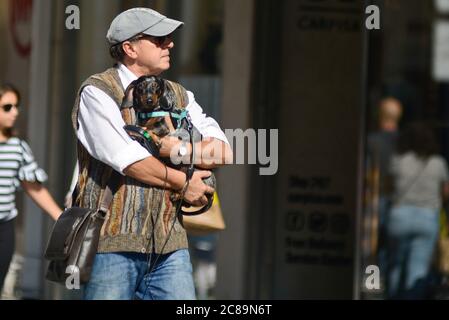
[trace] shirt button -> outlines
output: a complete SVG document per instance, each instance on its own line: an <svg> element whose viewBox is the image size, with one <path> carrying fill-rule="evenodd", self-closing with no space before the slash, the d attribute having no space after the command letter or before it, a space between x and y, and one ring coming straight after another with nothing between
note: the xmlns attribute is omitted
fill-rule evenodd
<svg viewBox="0 0 449 320"><path fill-rule="evenodd" d="M143 254L146 253L146 249L144 248L142 248L141 250L141 254L142 252Z"/></svg>

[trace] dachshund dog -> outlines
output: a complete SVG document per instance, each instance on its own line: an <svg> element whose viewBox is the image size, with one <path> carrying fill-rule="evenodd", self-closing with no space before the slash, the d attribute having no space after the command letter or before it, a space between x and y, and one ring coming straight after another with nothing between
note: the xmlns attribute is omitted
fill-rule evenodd
<svg viewBox="0 0 449 320"><path fill-rule="evenodd" d="M138 141L154 155L169 166L187 173L190 164L185 164L175 165L169 159L159 158L160 140L167 135L175 136L185 141L188 137L183 136L188 132L192 136L190 141L197 142L201 141L202 137L198 130L192 125L188 117L184 117L183 110L176 105L176 99L174 93L171 89L166 80L155 76L143 76L131 83L126 90L122 107L132 107L136 113L137 121L137 126L125 126L125 129L132 138ZM206 184L216 189L216 183L214 173L210 177L203 180ZM205 211L212 205L213 195L208 197L209 203L201 212ZM162 112L163 116L150 116L148 114ZM176 197L172 197L173 202L177 200ZM184 206L189 207L186 203ZM188 130L190 125L191 130Z"/></svg>
<svg viewBox="0 0 449 320"><path fill-rule="evenodd" d="M173 97L170 94L169 90L166 90L166 85L164 80L158 77L152 76L145 76L140 78L130 85L134 87L132 94L133 96L133 107L137 115L159 111L165 111L177 113L181 113L181 110L176 108ZM171 133L169 124L165 121L165 117L158 117L154 118L144 119L138 118L138 125L146 129L155 141L158 141L162 138Z"/></svg>

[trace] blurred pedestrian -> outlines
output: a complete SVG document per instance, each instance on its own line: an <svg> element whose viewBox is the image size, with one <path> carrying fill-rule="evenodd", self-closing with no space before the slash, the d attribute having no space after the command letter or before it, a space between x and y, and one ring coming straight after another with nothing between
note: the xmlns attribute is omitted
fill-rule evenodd
<svg viewBox="0 0 449 320"><path fill-rule="evenodd" d="M443 200L442 196L443 192L447 195L448 185L448 172L446 160L438 155L438 149L436 139L431 129L424 125L418 124L412 124L400 136L398 142L398 149L391 163L391 171L394 188L394 198L393 207L387 225L389 266L388 289L390 299L424 299L427 293L429 272L434 251L439 232L439 215Z"/></svg>
<svg viewBox="0 0 449 320"><path fill-rule="evenodd" d="M47 180L47 174L40 168L34 159L32 151L27 143L15 135L14 125L19 114L20 96L19 91L11 85L2 85L0 88L0 289L2 288L15 248L15 219L18 213L15 204L15 192L20 185L35 203L55 220L57 219L62 212L61 208L57 205L47 189L41 184Z"/></svg>
<svg viewBox="0 0 449 320"><path fill-rule="evenodd" d="M372 170L377 176L375 180L378 184L378 189L372 191L377 195L377 239L377 263L379 267L383 279L387 270L386 223L391 206L392 198L392 189L388 177L390 161L395 151L399 132L399 125L403 111L403 107L400 101L393 97L386 97L381 99L378 105L378 130L372 133L368 137L368 155Z"/></svg>

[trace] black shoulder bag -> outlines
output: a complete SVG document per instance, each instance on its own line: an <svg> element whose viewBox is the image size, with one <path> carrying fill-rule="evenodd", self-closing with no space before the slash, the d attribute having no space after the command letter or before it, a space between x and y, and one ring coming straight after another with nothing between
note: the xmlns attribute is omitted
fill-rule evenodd
<svg viewBox="0 0 449 320"><path fill-rule="evenodd" d="M45 258L50 261L46 275L46 279L58 283L65 284L68 277L78 273L81 285L89 281L95 257L98 247L101 229L113 198L112 188L117 185L118 177L116 172L114 171L107 186L106 186L102 200L98 209L93 209L74 207L66 209L61 215L55 224L45 252Z"/></svg>

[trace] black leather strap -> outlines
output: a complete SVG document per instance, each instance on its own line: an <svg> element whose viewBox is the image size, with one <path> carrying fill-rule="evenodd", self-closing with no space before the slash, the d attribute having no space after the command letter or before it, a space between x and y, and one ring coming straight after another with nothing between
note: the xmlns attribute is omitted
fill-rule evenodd
<svg viewBox="0 0 449 320"><path fill-rule="evenodd" d="M100 203L99 211L106 213L108 211L113 199L113 196L118 189L119 176L119 173L114 170L113 170L107 185L106 185L101 202Z"/></svg>
<svg viewBox="0 0 449 320"><path fill-rule="evenodd" d="M149 136L147 131L140 127L133 125L124 125L124 130L129 134L132 139L136 140L154 156L158 158L159 156L159 149L156 144L151 137L152 136Z"/></svg>

